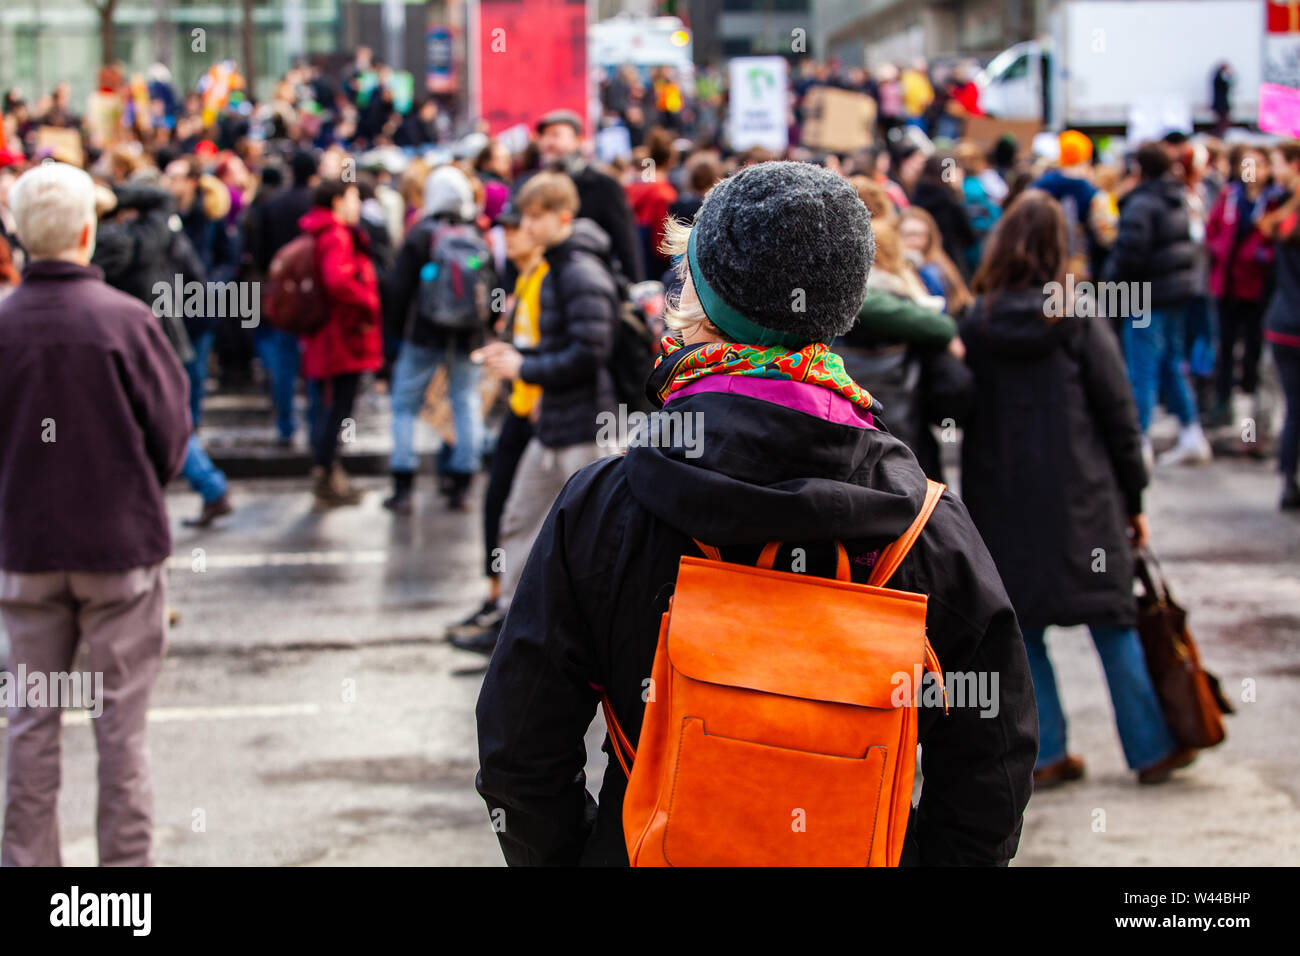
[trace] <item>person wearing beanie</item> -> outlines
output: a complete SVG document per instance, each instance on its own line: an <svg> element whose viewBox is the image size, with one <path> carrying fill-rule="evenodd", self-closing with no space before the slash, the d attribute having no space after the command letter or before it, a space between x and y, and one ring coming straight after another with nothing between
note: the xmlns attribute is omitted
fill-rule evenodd
<svg viewBox="0 0 1300 956"><path fill-rule="evenodd" d="M626 776L611 760L597 799L585 789L583 741L604 689L630 741L637 742L662 615L668 610L681 557L701 554L694 538L719 550L724 561L753 565L767 542L781 541L774 567L833 577L836 539L846 548L854 581L866 582L877 552L908 528L922 507L927 481L911 452L884 426L889 413L849 377L828 343L854 325L875 251L869 215L851 184L811 163L767 162L746 167L709 191L691 227L670 224L664 250L677 256L682 289L670 306L664 352L646 386L660 412L628 434L628 451L579 469L556 500L528 556L477 703L480 768L476 783L494 819L509 819L497 833L508 864L628 865L621 815ZM927 634L946 670L995 670L1000 676L998 713L928 708L918 714L927 777L903 847L904 864L1005 864L1016 850L1038 744L1032 685L1015 615L987 550L958 500L946 492L890 586L928 595ZM736 842L754 838L742 825L719 819Z"/></svg>
<svg viewBox="0 0 1300 956"><path fill-rule="evenodd" d="M400 515L412 512L414 481L419 459L414 447L415 422L422 408L429 384L438 367L446 365L456 442L445 468L445 493L452 510L465 510L467 489L479 467L483 435L483 421L479 366L470 361L470 353L485 340L487 322L456 330L421 312L421 290L437 279L439 244L451 242L475 243L483 247L482 268L490 270L491 256L476 224L478 209L470 180L460 168L449 163L433 170L425 180L423 218L408 231L388 280L384 302L386 338L401 342L393 368L391 385L393 449L389 460L394 483L392 495L383 502L386 508Z"/></svg>
<svg viewBox="0 0 1300 956"><path fill-rule="evenodd" d="M1093 151L1091 140L1078 130L1065 130L1057 137L1058 163L1032 184L1033 188L1041 189L1060 202L1065 212L1070 251L1068 271L1078 280L1093 278L1090 264L1101 260L1105 250L1114 242L1117 229L1117 214L1106 192L1098 189L1092 180L1090 165Z"/></svg>

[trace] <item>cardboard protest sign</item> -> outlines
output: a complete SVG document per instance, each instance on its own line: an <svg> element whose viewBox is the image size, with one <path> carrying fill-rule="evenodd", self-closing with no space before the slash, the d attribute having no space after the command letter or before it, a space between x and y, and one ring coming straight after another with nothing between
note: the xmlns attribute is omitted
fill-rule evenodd
<svg viewBox="0 0 1300 956"><path fill-rule="evenodd" d="M876 105L874 100L865 94L829 87L812 87L804 98L804 120L802 128L802 144L808 147L843 154L853 152L871 145L873 141L876 118Z"/></svg>

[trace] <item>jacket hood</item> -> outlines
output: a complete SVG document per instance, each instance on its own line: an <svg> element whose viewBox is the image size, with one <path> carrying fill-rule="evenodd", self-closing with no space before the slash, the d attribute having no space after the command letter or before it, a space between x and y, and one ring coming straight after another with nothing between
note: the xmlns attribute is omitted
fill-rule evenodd
<svg viewBox="0 0 1300 956"><path fill-rule="evenodd" d="M578 218L574 220L571 236L561 245L580 249L592 253L608 263L612 252L612 242L607 232L593 220L585 218Z"/></svg>
<svg viewBox="0 0 1300 956"><path fill-rule="evenodd" d="M1126 199L1136 198L1138 196L1149 196L1156 199L1171 208L1178 208L1184 203L1184 190L1182 185L1176 180L1169 176L1163 176L1157 179L1149 180L1140 183L1131 190Z"/></svg>
<svg viewBox="0 0 1300 956"><path fill-rule="evenodd" d="M472 222L476 217L476 208L472 185L464 173L457 166L445 165L432 171L425 181L423 211L425 216L453 216L464 222Z"/></svg>
<svg viewBox="0 0 1300 956"><path fill-rule="evenodd" d="M321 207L313 207L299 219L299 226L301 230L314 233L319 233L330 228L342 225L329 208Z"/></svg>
<svg viewBox="0 0 1300 956"><path fill-rule="evenodd" d="M1069 318L1050 323L1044 316L1052 301L1039 289L1030 289L1000 292L990 300L988 295L981 296L968 319L961 326L962 337L978 336L994 354L1030 359L1045 355L1059 347L1070 324ZM1062 300L1059 305L1064 310L1067 304Z"/></svg>
<svg viewBox="0 0 1300 956"><path fill-rule="evenodd" d="M682 414L674 443L630 447L624 461L629 488L639 503L666 523L704 542L715 546L750 545L771 541L856 540L880 546L901 536L920 509L927 482L913 455L900 440L884 431L836 422L779 403L741 394L703 391L671 399L663 411ZM803 390L826 391L806 383L766 381L791 397ZM675 429L661 427L661 437ZM687 426L696 429L686 441Z"/></svg>

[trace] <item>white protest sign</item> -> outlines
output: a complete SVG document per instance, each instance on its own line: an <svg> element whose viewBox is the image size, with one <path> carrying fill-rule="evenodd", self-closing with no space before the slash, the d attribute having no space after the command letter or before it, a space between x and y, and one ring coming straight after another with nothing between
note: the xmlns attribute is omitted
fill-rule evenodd
<svg viewBox="0 0 1300 956"><path fill-rule="evenodd" d="M756 146L778 153L783 153L788 144L787 107L788 99L788 63L783 57L736 57L729 62L730 86L729 139L733 150L742 150Z"/></svg>

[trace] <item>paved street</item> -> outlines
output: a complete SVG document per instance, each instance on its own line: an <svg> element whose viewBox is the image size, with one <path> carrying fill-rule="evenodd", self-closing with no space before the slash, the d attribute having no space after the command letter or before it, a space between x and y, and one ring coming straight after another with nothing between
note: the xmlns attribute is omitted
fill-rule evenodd
<svg viewBox="0 0 1300 956"><path fill-rule="evenodd" d="M167 498L174 518L175 552L170 573L171 602L181 615L154 699L151 730L157 805L156 856L160 864L498 864L502 861L472 781L476 765L473 710L483 662L442 642L442 629L480 600L479 515L441 512L426 479L420 512L407 522L394 521L380 506L384 483L369 478L363 507L313 514L304 481L251 479L233 485L238 513L219 528L199 533L182 528L178 519L195 509L195 496L177 486ZM1090 777L1080 784L1033 798L1017 862L1024 864L1293 863L1300 852L1300 772L1293 737L1300 720L1300 520L1277 513L1272 465L1236 459L1200 469L1160 470L1149 502L1153 534L1178 598L1187 606L1205 658L1235 700L1253 680L1257 702L1240 704L1225 743L1168 786L1140 790L1124 767L1099 664L1084 630L1049 634L1070 723L1072 748L1087 758ZM83 714L66 717L61 813L66 863L93 864L93 739ZM589 754L598 757L599 720L588 735Z"/></svg>

